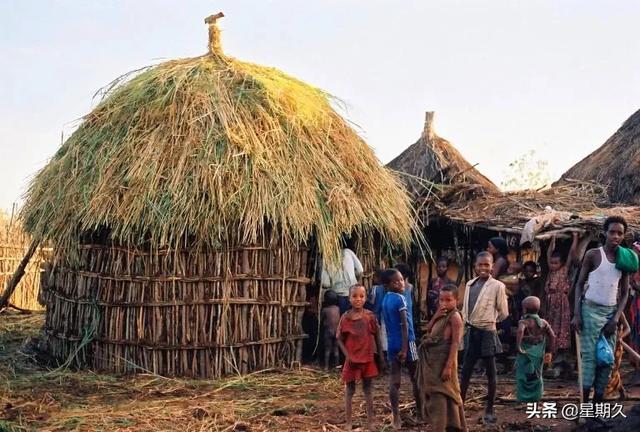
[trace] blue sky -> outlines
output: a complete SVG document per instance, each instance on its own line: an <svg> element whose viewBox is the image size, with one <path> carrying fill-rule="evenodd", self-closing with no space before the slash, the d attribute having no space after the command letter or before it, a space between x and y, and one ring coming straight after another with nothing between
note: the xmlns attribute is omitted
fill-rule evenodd
<svg viewBox="0 0 640 432"><path fill-rule="evenodd" d="M220 21L225 52L238 58L275 67L326 90L348 103L347 117L360 127L360 132L383 162L389 161L420 136L425 110L435 110L437 133L453 142L466 158L499 184L509 163L532 148L548 163L554 178L603 143L640 105L640 1L510 0L465 1L446 0L396 1L357 0L109 1L65 0L53 1L3 0L0 4L0 56L3 64L0 68L0 208L8 208L20 197L30 178L59 147L62 135L68 136L77 125L77 119L94 107L93 93L120 75L139 67L175 58L199 55L206 51L206 28L202 18L221 10L228 16Z"/></svg>

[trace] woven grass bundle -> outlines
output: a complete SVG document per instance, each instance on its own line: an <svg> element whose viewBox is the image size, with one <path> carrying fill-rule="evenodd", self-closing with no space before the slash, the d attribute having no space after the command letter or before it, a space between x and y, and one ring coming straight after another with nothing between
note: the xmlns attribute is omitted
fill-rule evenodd
<svg viewBox="0 0 640 432"><path fill-rule="evenodd" d="M115 81L105 92L106 96L31 183L23 213L27 229L33 236L53 242L56 262L47 280L47 348L59 359L74 357L73 363L118 371L147 370L166 375L217 376L295 362L299 357L301 330L300 319L306 302L305 287L313 273L315 251L332 261L339 257L341 235L355 235L364 244L371 244L374 237L384 242L408 244L413 226L408 198L393 175L382 167L369 147L332 108L332 98L324 92L274 69L236 60L222 53L216 21L221 14L209 17L209 53L199 57L166 62Z"/></svg>

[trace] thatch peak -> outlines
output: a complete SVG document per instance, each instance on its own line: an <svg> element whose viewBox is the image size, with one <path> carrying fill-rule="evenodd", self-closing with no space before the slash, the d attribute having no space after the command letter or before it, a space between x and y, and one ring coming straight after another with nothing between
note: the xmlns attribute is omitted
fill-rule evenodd
<svg viewBox="0 0 640 432"><path fill-rule="evenodd" d="M607 188L608 200L612 203L624 203L636 205L640 205L640 160L640 109L626 120L618 130L600 147L565 172L553 186L561 184L574 180L594 182Z"/></svg>
<svg viewBox="0 0 640 432"><path fill-rule="evenodd" d="M222 11L218 13L213 15L208 16L204 21L208 26L208 46L209 54L214 55L223 55L221 44L220 31L217 25L217 20L225 16Z"/></svg>
<svg viewBox="0 0 640 432"><path fill-rule="evenodd" d="M424 126L420 138L389 163L387 167L400 172L408 174L403 179L407 189L413 196L421 196L425 191L425 182L449 185L453 184L469 186L475 192L490 193L499 191L498 187L471 165L449 141L440 137L435 132L434 123L435 111L426 111Z"/></svg>
<svg viewBox="0 0 640 432"><path fill-rule="evenodd" d="M341 235L358 234L363 240L379 234L385 242L409 244L413 223L408 197L395 177L382 166L371 149L332 107L329 94L274 69L243 62L224 55L204 55L200 57L164 62L114 86L105 99L90 114L30 184L23 210L26 228L34 237L52 241L57 246L76 247L81 237L99 231L112 243L149 247L219 247L256 242L268 231L287 244L302 244L314 237L324 255L339 257ZM218 54L215 22L211 22L211 49Z"/></svg>

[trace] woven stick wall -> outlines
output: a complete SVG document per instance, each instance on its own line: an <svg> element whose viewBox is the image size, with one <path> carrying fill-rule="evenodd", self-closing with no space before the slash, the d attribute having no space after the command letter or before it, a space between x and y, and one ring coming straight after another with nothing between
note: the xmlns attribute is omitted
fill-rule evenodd
<svg viewBox="0 0 640 432"><path fill-rule="evenodd" d="M23 231L22 227L15 219L4 214L0 214L0 290L3 290L7 283L11 278L16 268L29 247L31 240L30 236ZM38 295L40 288L40 281L41 265L43 261L43 251L41 248L34 256L25 270L25 273L9 300L10 304L19 308L29 310L43 310L42 306L38 301Z"/></svg>
<svg viewBox="0 0 640 432"><path fill-rule="evenodd" d="M44 330L46 349L61 361L72 359L69 364L116 372L147 371L166 376L215 377L277 366L289 366L300 359L303 335L301 320L305 305L309 250L302 248L290 251L265 243L258 246L246 246L228 250L197 253L193 251L161 251L153 253L99 245L84 245L80 252L80 264L72 266L68 263L51 268L43 278L43 291L47 306L47 316Z"/></svg>

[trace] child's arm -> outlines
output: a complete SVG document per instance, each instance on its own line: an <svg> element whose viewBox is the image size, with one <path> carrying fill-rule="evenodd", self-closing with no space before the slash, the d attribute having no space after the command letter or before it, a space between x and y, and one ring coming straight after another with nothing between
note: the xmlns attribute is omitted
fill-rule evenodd
<svg viewBox="0 0 640 432"><path fill-rule="evenodd" d="M402 341L401 350L398 354L398 357L401 362L405 361L408 349L408 326L407 313L406 309L402 309L404 310L399 311L400 315L400 321L402 337Z"/></svg>
<svg viewBox="0 0 640 432"><path fill-rule="evenodd" d="M451 377L452 373L457 373L457 371L453 371L452 369L454 361L457 357L459 344L462 334L463 325L460 313L454 312L449 320L448 324L451 329L451 342L448 357L441 375L442 382L448 381Z"/></svg>
<svg viewBox="0 0 640 432"><path fill-rule="evenodd" d="M569 253L567 259L566 265L569 270L570 267L573 263L578 261L577 253L577 249L579 237L578 232L573 231L572 236L572 242Z"/></svg>
<svg viewBox="0 0 640 432"><path fill-rule="evenodd" d="M547 263L548 267L551 267L551 256L555 249L556 242L556 238L554 234L551 238L547 252Z"/></svg>
<svg viewBox="0 0 640 432"><path fill-rule="evenodd" d="M521 345L524 334L524 333L526 326L525 322L521 319L518 324L517 332L516 337L516 348L518 352L522 354L526 354L527 353L523 350Z"/></svg>
<svg viewBox="0 0 640 432"><path fill-rule="evenodd" d="M342 324L344 315L340 319L336 333L336 341L338 346L342 352L345 358L345 365L349 360L349 356L345 345L344 344L343 339L344 337L341 331L342 327Z"/></svg>
<svg viewBox="0 0 640 432"><path fill-rule="evenodd" d="M546 334L549 340L549 351L555 353L556 349L556 340L557 338L551 326L547 321L543 321L543 324L546 331Z"/></svg>
<svg viewBox="0 0 640 432"><path fill-rule="evenodd" d="M620 317L619 324L623 325L623 330L621 336L622 340L626 337L631 333L631 329L629 324L623 312Z"/></svg>
<svg viewBox="0 0 640 432"><path fill-rule="evenodd" d="M385 357L383 353L381 339L380 331L380 327L376 319L375 324L376 330L375 334L376 352L378 353L379 363L380 361L380 366L383 371L387 369L386 361Z"/></svg>

